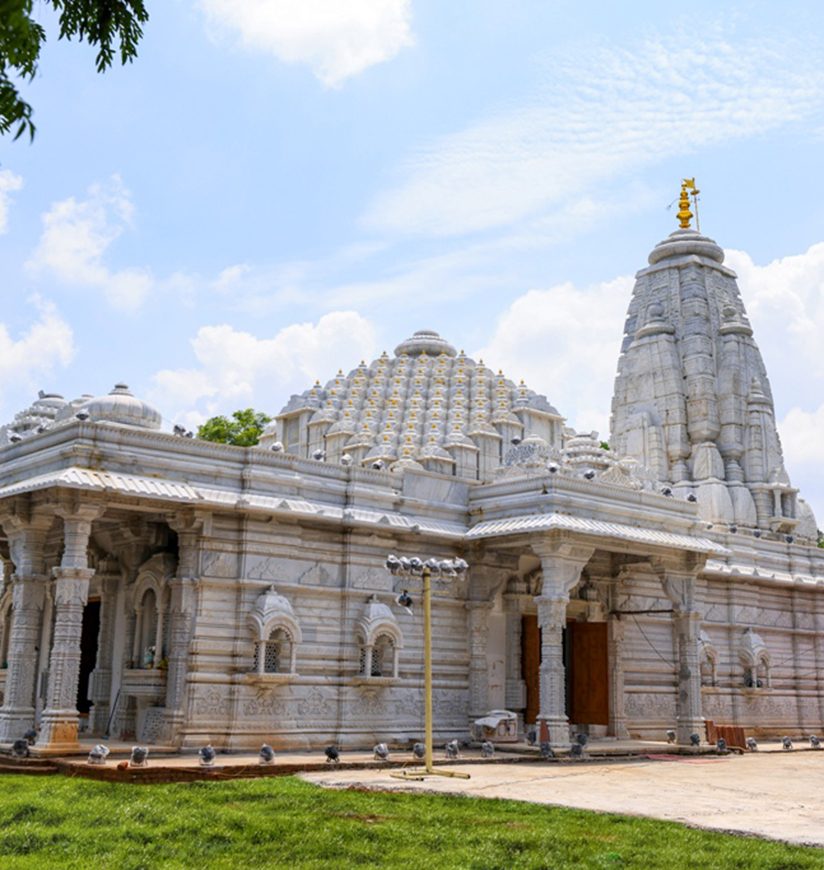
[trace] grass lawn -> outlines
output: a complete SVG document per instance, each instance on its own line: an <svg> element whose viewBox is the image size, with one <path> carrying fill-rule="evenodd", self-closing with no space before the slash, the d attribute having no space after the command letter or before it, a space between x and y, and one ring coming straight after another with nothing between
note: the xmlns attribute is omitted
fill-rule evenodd
<svg viewBox="0 0 824 870"><path fill-rule="evenodd" d="M298 868L368 866L419 868L691 868L775 868L824 868L824 851L689 829L672 823L503 801L444 796L324 790L291 777L147 786L101 783L61 776L0 776L0 868L153 868L208 867L241 868L280 867Z"/></svg>

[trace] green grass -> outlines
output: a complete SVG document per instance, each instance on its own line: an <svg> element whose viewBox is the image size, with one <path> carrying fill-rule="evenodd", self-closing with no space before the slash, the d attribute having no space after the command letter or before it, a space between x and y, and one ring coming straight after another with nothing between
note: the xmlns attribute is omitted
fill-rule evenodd
<svg viewBox="0 0 824 870"><path fill-rule="evenodd" d="M60 776L33 777L0 775L0 868L169 868L191 867L254 868L269 867L312 868L328 867L485 868L712 868L791 870L824 867L824 851L691 829L671 823L498 800L484 800L450 796L324 790L291 777L149 786L102 783Z"/></svg>

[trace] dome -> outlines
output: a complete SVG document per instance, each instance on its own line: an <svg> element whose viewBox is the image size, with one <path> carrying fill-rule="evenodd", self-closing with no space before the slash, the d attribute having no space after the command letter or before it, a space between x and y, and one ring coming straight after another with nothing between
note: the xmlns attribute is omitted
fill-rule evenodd
<svg viewBox="0 0 824 870"><path fill-rule="evenodd" d="M91 399L79 408L78 412L88 414L89 419L93 422L109 422L142 428L155 430L160 428L162 419L160 413L150 405L134 396L126 385L119 382L109 394Z"/></svg>
<svg viewBox="0 0 824 870"><path fill-rule="evenodd" d="M502 459L501 445L533 434L559 446L563 419L545 397L472 359L432 330L420 330L397 346L394 357L384 352L368 366L365 362L345 375L341 370L323 386L317 385L299 396L293 396L278 417L278 428L287 451L311 457L313 450L324 449L328 462L337 462L345 451L356 465L368 465L382 459L387 466L409 468L422 466L428 471L488 480Z"/></svg>
<svg viewBox="0 0 824 870"><path fill-rule="evenodd" d="M437 356L444 353L451 358L457 356L457 350L434 330L423 329L416 332L409 338L399 344L394 351L396 357L406 354L410 356L415 356L425 353L431 356Z"/></svg>
<svg viewBox="0 0 824 870"><path fill-rule="evenodd" d="M654 265L666 259L683 257L687 255L695 255L704 257L720 264L724 262L724 252L715 241L692 229L679 229L670 234L668 238L658 243L648 257L649 264Z"/></svg>

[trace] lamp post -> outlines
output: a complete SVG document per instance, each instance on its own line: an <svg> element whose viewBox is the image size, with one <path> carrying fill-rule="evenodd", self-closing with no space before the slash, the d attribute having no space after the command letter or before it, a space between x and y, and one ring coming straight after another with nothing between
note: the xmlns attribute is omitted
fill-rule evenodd
<svg viewBox="0 0 824 870"><path fill-rule="evenodd" d="M455 577L464 577L469 566L463 559L446 560L428 559L424 561L417 557L408 558L391 555L386 559L386 566L394 576L409 578L421 577L423 604L424 668L425 753L423 769L412 769L400 771L391 775L397 778L421 780L425 777L435 775L470 779L468 774L434 768L433 751L433 702L432 679L431 598L432 576ZM408 602L408 596L405 590L402 595Z"/></svg>

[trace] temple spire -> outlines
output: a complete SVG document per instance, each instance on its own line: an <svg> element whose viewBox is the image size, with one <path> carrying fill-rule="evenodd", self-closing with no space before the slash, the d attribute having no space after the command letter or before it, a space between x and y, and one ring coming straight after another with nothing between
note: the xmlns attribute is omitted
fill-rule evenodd
<svg viewBox="0 0 824 870"><path fill-rule="evenodd" d="M693 213L690 209L689 197L692 196L695 209L696 224L696 228L700 233L700 227L698 220L697 197L700 192L696 187L694 178L682 179L679 201L679 210L677 214L679 221L679 225L681 229L689 229Z"/></svg>

